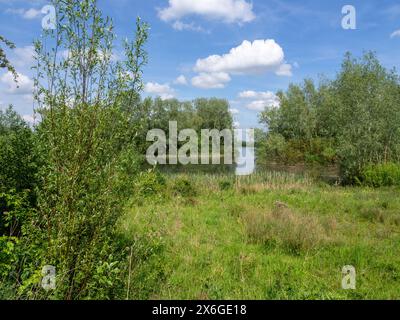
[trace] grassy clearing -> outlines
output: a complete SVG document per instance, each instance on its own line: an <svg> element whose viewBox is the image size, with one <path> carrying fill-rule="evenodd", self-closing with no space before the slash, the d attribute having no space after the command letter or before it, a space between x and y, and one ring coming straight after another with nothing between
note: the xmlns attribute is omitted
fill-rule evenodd
<svg viewBox="0 0 400 320"><path fill-rule="evenodd" d="M133 271L132 280L133 291L131 298L185 299L400 299L400 200L398 189L341 188L315 184L306 177L300 178L290 175L264 173L237 181L233 176L171 176L165 187L165 196L155 199L150 197L139 206L132 206L120 226L124 234L137 240L136 252L141 261ZM346 291L341 289L341 270L344 265L354 265L357 271L357 291ZM195 196L185 192L186 188L193 188ZM145 238L134 238L145 233Z"/></svg>

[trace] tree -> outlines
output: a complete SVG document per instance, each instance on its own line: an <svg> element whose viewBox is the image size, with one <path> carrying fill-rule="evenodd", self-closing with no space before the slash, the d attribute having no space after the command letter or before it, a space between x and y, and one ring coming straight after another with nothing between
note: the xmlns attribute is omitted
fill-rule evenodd
<svg viewBox="0 0 400 320"><path fill-rule="evenodd" d="M35 162L33 134L32 131L19 115L10 107L4 111L0 110L0 191L7 192L14 189L17 193L26 190L33 190L35 183L36 166Z"/></svg>
<svg viewBox="0 0 400 320"><path fill-rule="evenodd" d="M267 108L260 116L260 121L268 127L270 136L281 135L291 147L286 150L290 152L296 149L302 153L304 160L316 158L330 160L337 159L341 168L342 177L345 182L354 183L360 176L363 168L371 164L400 160L400 94L399 77L394 70L388 71L380 64L374 53L367 53L360 59L354 59L350 54L346 55L340 71L335 79L331 81L324 79L317 88L311 81L306 80L302 86L292 84L287 91L278 94L281 102L280 108Z"/></svg>
<svg viewBox="0 0 400 320"><path fill-rule="evenodd" d="M231 113L229 111L229 104L227 100L213 98L208 99L201 98L203 99L195 99L194 104L201 122L200 125L200 129L219 129L217 130L231 129L233 125L233 121Z"/></svg>
<svg viewBox="0 0 400 320"><path fill-rule="evenodd" d="M140 168L140 163L134 144L136 129L132 123L133 112L141 106L135 102L141 86L141 69L147 58L143 46L147 38L148 26L138 19L136 26L136 40L130 44L125 42L127 60L114 62L112 58L115 35L111 19L103 16L95 0L54 0L53 4L57 12L57 30L46 30L43 39L35 42L36 59L35 98L38 112L42 120L37 127L38 147L43 165L39 172L41 188L38 192L38 210L26 226L25 242L28 249L35 243L37 251L25 258L23 285L20 291L29 298L43 298L43 293L33 280L44 265L54 265L57 271L57 290L48 293L52 298L67 299L96 298L100 299L121 297L124 282L121 275L126 257L122 242L118 242L117 222L123 213L124 205Z"/></svg>
<svg viewBox="0 0 400 320"><path fill-rule="evenodd" d="M374 53L367 53L360 59L354 59L348 53L342 65L342 69L337 78L332 84L335 97L333 111L333 116L338 124L337 130L338 152L341 159L341 165L344 178L350 181L355 177L359 177L363 168L368 165L390 161L399 161L400 131L400 101L399 78L394 70L388 71L379 62Z"/></svg>

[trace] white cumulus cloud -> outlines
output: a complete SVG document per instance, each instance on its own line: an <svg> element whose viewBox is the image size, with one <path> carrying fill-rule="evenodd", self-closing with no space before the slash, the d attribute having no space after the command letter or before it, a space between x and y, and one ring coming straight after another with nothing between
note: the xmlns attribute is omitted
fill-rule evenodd
<svg viewBox="0 0 400 320"><path fill-rule="evenodd" d="M224 88L226 83L230 82L231 78L228 73L222 72L217 72L215 73L200 73L199 75L192 78L191 82L193 86L198 88L205 89L217 89Z"/></svg>
<svg viewBox="0 0 400 320"><path fill-rule="evenodd" d="M175 93L173 88L171 88L169 84L161 84L154 82L147 82L145 86L144 91L149 94L156 96L160 96L159 97L164 100L171 99L175 97Z"/></svg>
<svg viewBox="0 0 400 320"><path fill-rule="evenodd" d="M248 91L244 91L239 93L239 98L244 99L246 102L246 108L250 110L257 111L262 111L267 107L278 107L280 106L280 102L278 97L272 92L268 91L264 92Z"/></svg>
<svg viewBox="0 0 400 320"><path fill-rule="evenodd" d="M13 50L14 55L11 59L14 65L18 67L23 67L28 66L30 67L34 65L35 61L34 57L35 55L35 50L33 46L27 46L23 47L18 47Z"/></svg>
<svg viewBox="0 0 400 320"><path fill-rule="evenodd" d="M3 74L0 79L0 82L7 86L6 93L18 95L28 95L32 94L34 85L34 82L27 76L23 74L19 73L18 74L18 80L17 78L18 83L15 83L13 74L10 72L6 72L8 73Z"/></svg>
<svg viewBox="0 0 400 320"><path fill-rule="evenodd" d="M268 72L273 72L279 76L292 76L292 66L286 63L283 49L272 39L267 40L243 41L243 43L237 47L231 49L228 54L218 55L212 55L206 58L197 60L194 71L199 73L201 78L211 77L216 74L225 74L226 83L230 81L230 75L239 75L260 74ZM220 85L213 87L221 89L221 82L219 82Z"/></svg>
<svg viewBox="0 0 400 320"><path fill-rule="evenodd" d="M237 74L260 73L267 71L278 71L284 63L284 51L274 40L268 39L270 40L255 40L254 42L244 41L242 44L235 48L231 49L229 53L222 55L212 55L207 58L197 60L195 68L195 71L200 72L224 72Z"/></svg>
<svg viewBox="0 0 400 320"><path fill-rule="evenodd" d="M284 63L275 71L276 75L280 76L284 76L291 77L292 75L292 66L290 64Z"/></svg>
<svg viewBox="0 0 400 320"><path fill-rule="evenodd" d="M216 20L221 20L226 23L244 23L253 21L255 19L255 15L253 11L253 7L252 3L242 0L169 0L169 6L158 10L158 14L161 19L166 22L177 21L187 16L195 15Z"/></svg>

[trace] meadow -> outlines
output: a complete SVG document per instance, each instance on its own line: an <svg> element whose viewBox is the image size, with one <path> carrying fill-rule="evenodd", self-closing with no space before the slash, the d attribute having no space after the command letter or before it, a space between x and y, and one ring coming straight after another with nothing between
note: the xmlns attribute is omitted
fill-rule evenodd
<svg viewBox="0 0 400 320"><path fill-rule="evenodd" d="M131 284L135 291L130 298L141 299L395 299L400 297L400 199L396 188L373 189L362 187L346 187L332 186L293 174L264 172L248 177L236 178L232 175L189 175L171 174L159 190L149 184L146 191L149 196L144 201L142 192L138 206L136 199L121 221L120 229L123 234L138 244L134 250L138 260L132 273ZM356 290L343 290L341 284L343 278L342 267L350 264L356 268L357 278ZM158 197L150 196L157 189Z"/></svg>

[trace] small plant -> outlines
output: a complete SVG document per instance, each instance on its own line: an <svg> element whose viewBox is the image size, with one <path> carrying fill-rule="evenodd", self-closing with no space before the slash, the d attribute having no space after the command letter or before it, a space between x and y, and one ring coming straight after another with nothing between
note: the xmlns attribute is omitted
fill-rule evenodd
<svg viewBox="0 0 400 320"><path fill-rule="evenodd" d="M140 174L135 185L134 189L137 196L146 198L151 197L155 195L162 194L164 190L166 185L166 181L165 177L158 172L154 171L148 171L148 172Z"/></svg>
<svg viewBox="0 0 400 320"><path fill-rule="evenodd" d="M1 236L0 239L0 278L1 282L13 271L14 265L18 259L16 251L16 247L18 243L18 239L14 237Z"/></svg>
<svg viewBox="0 0 400 320"><path fill-rule="evenodd" d="M234 184L234 182L229 180L223 180L219 182L219 187L221 191L231 190L233 188Z"/></svg>
<svg viewBox="0 0 400 320"><path fill-rule="evenodd" d="M192 182L188 179L184 177L178 177L174 182L172 188L173 193L176 197L178 195L184 197L190 197L194 196L198 193L197 192Z"/></svg>
<svg viewBox="0 0 400 320"><path fill-rule="evenodd" d="M400 186L400 164L392 163L383 163L385 164L372 165L368 166L364 171L362 176L362 180L365 185L376 188L381 187L396 186Z"/></svg>

